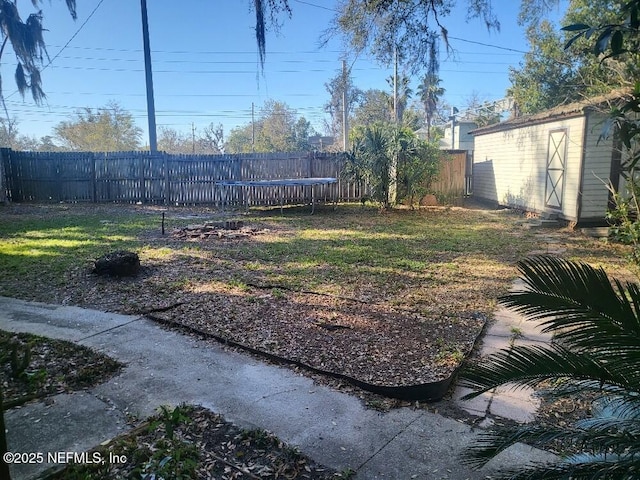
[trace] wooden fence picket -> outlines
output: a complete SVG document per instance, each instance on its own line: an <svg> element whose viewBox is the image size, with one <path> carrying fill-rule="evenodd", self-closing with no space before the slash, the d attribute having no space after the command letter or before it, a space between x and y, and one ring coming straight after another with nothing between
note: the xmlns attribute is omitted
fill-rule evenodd
<svg viewBox="0 0 640 480"><path fill-rule="evenodd" d="M230 187L218 186L219 182L308 178L337 178L338 182L318 189L318 196L349 202L358 201L369 194L369 186L346 180L341 176L345 161L345 154L314 152L229 154L215 155L181 155L161 152L153 154L146 151L118 152L27 152L2 148L0 152L0 201L27 202L108 202L182 205L251 206L268 206L307 203L311 201L311 188L307 186L260 186ZM444 200L457 202L468 193L469 172L467 153L454 151L445 156L439 177L431 186Z"/></svg>
<svg viewBox="0 0 640 480"><path fill-rule="evenodd" d="M279 205L281 200L286 204L310 201L310 193L303 187L258 188L252 187L226 189L215 186L219 181L306 178L312 175L327 177L340 177L344 159L342 154L301 152L206 155L177 155L160 152L155 155L145 151L123 152L30 152L2 149L0 156L3 169L2 198L16 202L85 202L162 203L177 205L213 204L218 205L245 205L248 198L250 205ZM327 187L334 189L330 193L342 201L353 201L353 189L347 181Z"/></svg>

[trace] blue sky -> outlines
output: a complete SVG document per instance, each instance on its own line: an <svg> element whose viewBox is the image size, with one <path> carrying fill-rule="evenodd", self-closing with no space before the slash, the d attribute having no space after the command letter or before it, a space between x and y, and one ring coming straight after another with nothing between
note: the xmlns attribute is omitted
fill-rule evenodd
<svg viewBox="0 0 640 480"><path fill-rule="evenodd" d="M323 106L328 97L324 84L340 70L343 45L338 35L325 48L319 48L319 39L334 14L335 0L291 0L292 18L283 18L280 33L268 32L265 74L259 74L254 28L255 19L248 0L183 0L179 2L147 0L152 56L157 124L191 134L192 123L196 131L211 123L223 123L226 135L235 126L250 122L252 101L258 109L268 99L284 101L321 131L324 115ZM82 107L100 108L113 99L132 114L147 136L145 82L142 46L140 2L136 0L78 0L78 20L72 21L62 0L53 0L42 4L47 45L52 64L43 71L43 87L48 98L43 106L35 106L29 97L21 98L15 91L13 76L15 62L10 51L5 52L2 69L3 86L10 115L18 120L18 129L21 134L40 136L51 134L54 126ZM474 91L485 100L501 99L509 85L508 70L510 65L517 66L527 48L523 30L516 22L519 1L498 0L493 3L501 23L501 32L490 32L478 21L465 22L464 1L442 23L447 27L455 53L451 58L442 50L440 75L445 92L444 101L461 107ZM355 85L364 90L371 88L388 89L386 79L393 71L363 55L353 62L352 73ZM31 2L20 2L23 19L30 13ZM417 76L412 81L414 90L419 80Z"/></svg>

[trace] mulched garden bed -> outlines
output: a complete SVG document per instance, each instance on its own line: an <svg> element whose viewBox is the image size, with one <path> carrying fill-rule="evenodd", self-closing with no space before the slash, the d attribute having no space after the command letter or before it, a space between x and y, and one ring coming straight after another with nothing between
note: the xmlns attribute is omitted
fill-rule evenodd
<svg viewBox="0 0 640 480"><path fill-rule="evenodd" d="M349 472L339 473L318 464L264 430L243 430L226 421L220 416L202 407L178 406L175 410L166 408L143 425L97 449L103 459L108 459L104 465L74 465L49 476L46 480L63 479L96 480L130 478L178 478L199 480L218 479L230 480L259 479L308 479L312 480L348 478ZM121 462L108 462L110 458L127 461Z"/></svg>
<svg viewBox="0 0 640 480"><path fill-rule="evenodd" d="M107 356L88 348L67 342L24 333L13 333L0 330L0 382L3 392L5 410L20 405L31 400L57 394L85 389L100 384L119 372L123 365Z"/></svg>
<svg viewBox="0 0 640 480"><path fill-rule="evenodd" d="M273 289L261 289L248 287L239 295L204 293L165 311L148 314L151 318L211 335L223 342L227 340L237 345L268 354L273 359L280 359L349 380L353 378L360 387L396 387L397 393L390 391L386 393L402 398L403 388L448 380L472 348L485 323L484 316L468 313L427 318L420 314L379 304L372 304L329 296Z"/></svg>

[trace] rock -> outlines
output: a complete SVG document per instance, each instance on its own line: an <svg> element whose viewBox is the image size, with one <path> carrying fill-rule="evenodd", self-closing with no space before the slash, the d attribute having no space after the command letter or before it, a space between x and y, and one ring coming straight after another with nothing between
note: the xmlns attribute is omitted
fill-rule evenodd
<svg viewBox="0 0 640 480"><path fill-rule="evenodd" d="M140 262L139 257L136 253L128 251L114 251L101 257L94 262L94 268L93 272L99 275L124 276L134 276L140 271Z"/></svg>

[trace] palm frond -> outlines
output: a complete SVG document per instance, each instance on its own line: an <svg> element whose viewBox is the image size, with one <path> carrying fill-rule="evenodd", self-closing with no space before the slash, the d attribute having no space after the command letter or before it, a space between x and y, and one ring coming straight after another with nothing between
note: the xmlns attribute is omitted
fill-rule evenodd
<svg viewBox="0 0 640 480"><path fill-rule="evenodd" d="M625 373L631 382L640 382L640 376L640 290L636 284L630 283L624 285L618 281L611 283L603 269L595 269L588 264L571 262L550 256L532 257L518 264L527 287L526 291L512 293L501 298L501 304L534 320L546 319L541 323L543 332L552 332L556 341L577 352L584 351L607 360L611 370L617 370L619 365L624 365Z"/></svg>
<svg viewBox="0 0 640 480"><path fill-rule="evenodd" d="M555 464L537 465L530 467L501 471L499 475L491 478L514 480L589 480L602 479L631 480L639 478L640 472L637 459L626 456L599 454L583 454Z"/></svg>
<svg viewBox="0 0 640 480"><path fill-rule="evenodd" d="M567 443L573 441L578 432L572 429L552 428L536 425L520 425L513 427L499 427L480 434L476 443L466 449L464 457L461 459L463 464L469 465L473 468L480 468L501 452L518 443L526 443L532 446L542 446L557 440L566 440Z"/></svg>
<svg viewBox="0 0 640 480"><path fill-rule="evenodd" d="M596 269L585 263L572 262L551 256L537 256L519 262L518 266L528 290L521 292L515 292L500 298L500 302L507 307L532 319L546 319L544 331L556 332L567 327L587 327L591 324L606 333L640 336L640 291L636 284L627 284L626 288L619 282L615 282L615 289L602 268ZM560 333L565 341L572 341L574 329ZM584 336L578 336L577 341L583 340Z"/></svg>
<svg viewBox="0 0 640 480"><path fill-rule="evenodd" d="M546 390L545 394L558 397L596 391L599 397L592 407L592 418L580 420L570 426L556 428L543 425L525 425L513 428L495 429L482 436L477 444L467 450L466 463L480 467L500 452L517 442L523 441L532 445L543 447L551 441L562 441L581 451L552 464L541 464L502 472L499 478L522 479L621 479L640 478L640 288L635 284L609 280L603 269L596 269L584 263L571 262L554 257L544 256L527 259L519 264L527 289L501 298L502 304L534 320L542 320L543 331L554 333L554 342L547 347L516 346L489 356L477 365L462 370L463 384L476 390L464 398L471 398L501 385L536 386L542 379L565 379Z"/></svg>
<svg viewBox="0 0 640 480"><path fill-rule="evenodd" d="M579 429L589 432L589 436L590 444L596 444L601 450L616 453L635 453L640 455L640 422L636 419L621 420L613 417L606 418L588 418L576 422L574 426Z"/></svg>
<svg viewBox="0 0 640 480"><path fill-rule="evenodd" d="M640 396L636 393L633 394L610 396L603 397L593 402L592 409L592 413L595 417L604 418L606 417L627 420L640 420Z"/></svg>
<svg viewBox="0 0 640 480"><path fill-rule="evenodd" d="M497 352L483 359L481 363L474 365L467 365L461 372L462 385L476 390L462 398L470 399L499 386L509 383L513 383L515 388L526 386L535 386L548 379L569 378L591 381L625 387L627 383L625 376L612 375L607 366L599 362L590 355L572 352L560 345L551 345L547 347L519 345L510 349Z"/></svg>
<svg viewBox="0 0 640 480"><path fill-rule="evenodd" d="M534 447L545 448L550 442L558 442L566 446L571 445L588 453L580 453L565 457L556 465L566 464L574 466L590 460L600 458L604 459L616 458L617 462L623 460L633 465L640 463L640 447L638 443L638 438L634 435L625 435L625 431L617 430L619 434L613 435L606 429L581 428L576 425L568 427L559 427L555 428L544 425L521 425L514 427L502 427L480 434L475 444L467 449L462 462L474 468L479 468L485 465L494 457L508 448L518 443L525 443Z"/></svg>
<svg viewBox="0 0 640 480"><path fill-rule="evenodd" d="M601 432L616 437L623 437L625 442L632 441L637 444L637 448L640 448L640 397L637 394L633 395L609 395L601 397L592 403L591 413L592 417L580 420L575 423L576 428L593 430L595 432ZM624 450L628 450L627 446Z"/></svg>
<svg viewBox="0 0 640 480"><path fill-rule="evenodd" d="M621 397L633 402L637 400L639 392L634 389L630 389L631 385L627 385L623 387L600 381L569 378L564 378L561 382L557 382L550 387L546 388L542 388L538 391L540 395L546 398L553 399L568 397L573 395L593 393L605 396L616 396Z"/></svg>

